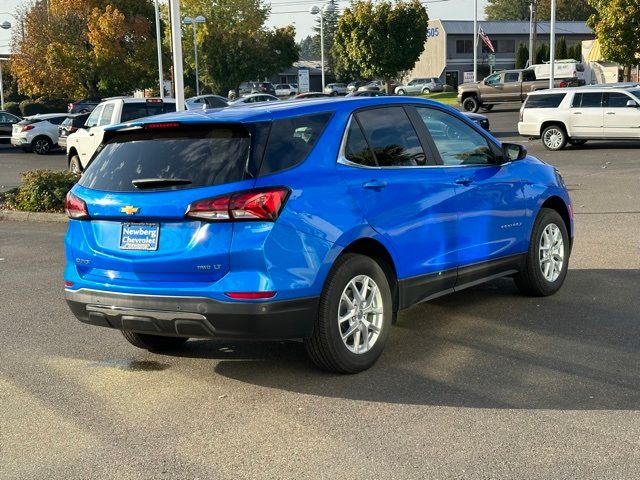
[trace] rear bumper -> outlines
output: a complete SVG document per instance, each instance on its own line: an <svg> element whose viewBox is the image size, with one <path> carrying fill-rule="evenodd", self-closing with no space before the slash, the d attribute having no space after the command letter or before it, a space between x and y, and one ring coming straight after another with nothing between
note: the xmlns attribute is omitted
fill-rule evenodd
<svg viewBox="0 0 640 480"><path fill-rule="evenodd" d="M532 123L518 122L518 131L520 135L525 136L530 136L535 137L540 136L540 123Z"/></svg>
<svg viewBox="0 0 640 480"><path fill-rule="evenodd" d="M184 297L145 295L132 295L85 289L78 290L65 290L65 298L74 315L82 322L94 325L149 334L205 338L238 338L262 340L305 338L311 336L318 306L318 298L314 297L268 302L222 302L204 297Z"/></svg>
<svg viewBox="0 0 640 480"><path fill-rule="evenodd" d="M12 136L10 142L12 146L16 146L19 147L23 146L30 145L30 140L25 137L22 137Z"/></svg>

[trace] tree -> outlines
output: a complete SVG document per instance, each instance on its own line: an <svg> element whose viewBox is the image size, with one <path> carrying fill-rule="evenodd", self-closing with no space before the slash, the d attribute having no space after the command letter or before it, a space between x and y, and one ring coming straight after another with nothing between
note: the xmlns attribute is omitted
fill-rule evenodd
<svg viewBox="0 0 640 480"><path fill-rule="evenodd" d="M520 43L516 52L515 63L515 69L524 69L529 59L529 53L528 49L526 45L522 43Z"/></svg>
<svg viewBox="0 0 640 480"><path fill-rule="evenodd" d="M637 0L590 0L590 4L595 8L595 13L588 19L588 25L594 30L603 55L607 60L618 63L625 67L625 75L628 82L631 78L631 66L640 63L640 43L638 39L640 35L640 5Z"/></svg>
<svg viewBox="0 0 640 480"><path fill-rule="evenodd" d="M301 40L298 45L300 53L300 58L304 60L316 60L320 59L319 40L316 44L315 37L309 35Z"/></svg>
<svg viewBox="0 0 640 480"><path fill-rule="evenodd" d="M320 15L322 15L323 21L324 50L326 69L334 73L336 60L334 57L332 50L335 34L340 16L339 9L336 0L329 0L323 5L330 6L325 14L323 6L321 13L316 15L314 30L315 34L312 38L315 51L319 54L317 58L321 58L320 37Z"/></svg>
<svg viewBox="0 0 640 480"><path fill-rule="evenodd" d="M208 21L198 29L198 37L201 72L201 81L214 91L226 95L229 90L236 89L244 81L262 79L275 73L280 69L288 67L299 58L298 46L295 42L295 29L291 26L270 30L264 27L269 11L259 0L219 0L214 3L209 0L183 0L185 15L203 15Z"/></svg>
<svg viewBox="0 0 640 480"><path fill-rule="evenodd" d="M556 41L555 54L555 58L558 59L565 59L568 57L568 53L566 41L564 37L560 37L560 39Z"/></svg>
<svg viewBox="0 0 640 480"><path fill-rule="evenodd" d="M499 20L529 20L530 16L530 0L488 0L485 12L487 19L492 21ZM556 11L556 19L559 21L586 21L594 11L593 7L589 5L588 0L557 0ZM538 20L548 21L550 18L550 6L551 0L537 0L537 14Z"/></svg>
<svg viewBox="0 0 640 480"><path fill-rule="evenodd" d="M549 59L549 50L547 45L543 43L541 43L536 51L535 58L535 64L539 64L543 63Z"/></svg>
<svg viewBox="0 0 640 480"><path fill-rule="evenodd" d="M353 3L345 10L338 23L334 40L334 53L344 64L344 68L357 71L368 77L380 77L385 80L389 94L391 81L399 72L412 69L424 49L429 18L425 8L418 0L407 2L401 0L394 4L385 0L377 2L359 0Z"/></svg>
<svg viewBox="0 0 640 480"><path fill-rule="evenodd" d="M156 68L154 30L151 21L154 15L152 3L148 0L49 0L36 2L24 15L24 34L15 32L13 39L13 49L15 53L10 62L10 68L22 92L32 96L45 96L63 98L85 96L98 97L129 93L138 88L144 88L154 84Z"/></svg>

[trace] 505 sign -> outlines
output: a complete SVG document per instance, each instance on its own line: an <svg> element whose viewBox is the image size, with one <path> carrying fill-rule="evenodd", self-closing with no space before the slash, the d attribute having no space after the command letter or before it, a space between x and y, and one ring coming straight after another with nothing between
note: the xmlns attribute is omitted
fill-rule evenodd
<svg viewBox="0 0 640 480"><path fill-rule="evenodd" d="M434 37L438 37L439 35L439 27L432 27L427 29L427 38Z"/></svg>

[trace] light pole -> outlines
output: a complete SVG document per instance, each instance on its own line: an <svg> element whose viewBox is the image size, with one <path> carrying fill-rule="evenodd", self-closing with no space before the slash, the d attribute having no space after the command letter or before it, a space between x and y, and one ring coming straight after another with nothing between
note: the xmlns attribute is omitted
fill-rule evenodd
<svg viewBox="0 0 640 480"><path fill-rule="evenodd" d="M555 39L556 17L556 0L551 0L551 4L550 33L550 67L549 84L549 88L554 88L555 72Z"/></svg>
<svg viewBox="0 0 640 480"><path fill-rule="evenodd" d="M196 88L196 95L200 96L199 81L198 54L197 46L196 29L196 25L199 23L205 23L206 21L205 16L200 15L193 18L188 16L184 18L183 23L186 25L193 25L193 34L194 52L195 66Z"/></svg>
<svg viewBox="0 0 640 480"><path fill-rule="evenodd" d="M323 18L325 14L328 14L333 12L335 8L331 2L324 5L322 9L315 5L309 8L309 13L313 15L320 14L320 24L321 58L321 67L322 85L322 89L324 92L325 84L325 73L324 50L324 40L323 25L324 23Z"/></svg>
<svg viewBox="0 0 640 480"><path fill-rule="evenodd" d="M4 97L3 80L2 63L2 59L0 59L0 110L4 110ZM11 23L7 21L5 21L0 24L0 28L4 29L5 30L9 30L11 27Z"/></svg>
<svg viewBox="0 0 640 480"><path fill-rule="evenodd" d="M473 25L474 32L473 43L473 81L476 82L477 80L477 61L478 39L478 34L477 15L478 1L474 0L474 4Z"/></svg>
<svg viewBox="0 0 640 480"><path fill-rule="evenodd" d="M159 74L159 86L160 98L164 100L164 82L163 75L162 52L162 38L160 26L160 16L159 11L158 0L154 0L155 14L155 22L157 41L158 70Z"/></svg>
<svg viewBox="0 0 640 480"><path fill-rule="evenodd" d="M181 34L180 11L180 4L179 0L169 0L171 27L171 35L173 55L174 84L176 105L176 111L182 111L185 109L184 96L183 61Z"/></svg>

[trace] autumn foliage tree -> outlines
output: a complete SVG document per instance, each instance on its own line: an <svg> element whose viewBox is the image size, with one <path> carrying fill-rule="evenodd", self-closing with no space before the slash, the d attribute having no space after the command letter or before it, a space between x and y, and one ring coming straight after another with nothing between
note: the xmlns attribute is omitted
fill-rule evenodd
<svg viewBox="0 0 640 480"><path fill-rule="evenodd" d="M136 89L154 86L157 69L155 31L152 21L154 14L152 0L50 0L46 1L39 0L24 15L24 36L16 34L13 39L13 56L10 63L10 68L22 92L31 96L44 96L61 98L82 97L99 97L129 93Z"/></svg>
<svg viewBox="0 0 640 480"><path fill-rule="evenodd" d="M367 77L384 79L389 91L391 80L401 72L412 70L424 49L429 18L425 8L418 0L399 1L395 4L385 0L374 3L370 0L365 1L359 0L346 8L338 23L334 39L334 52L346 69L360 72Z"/></svg>

